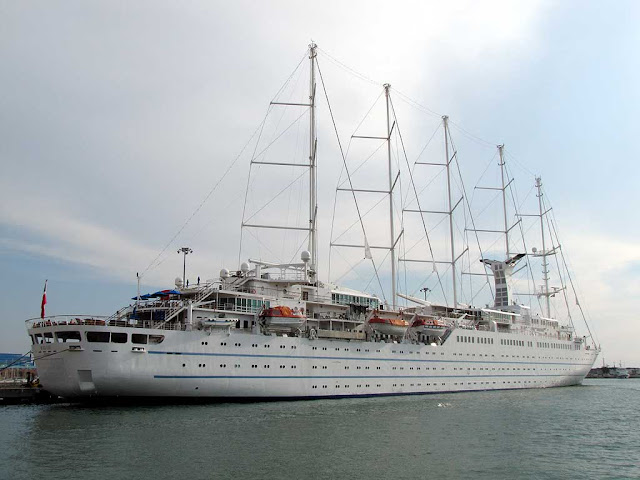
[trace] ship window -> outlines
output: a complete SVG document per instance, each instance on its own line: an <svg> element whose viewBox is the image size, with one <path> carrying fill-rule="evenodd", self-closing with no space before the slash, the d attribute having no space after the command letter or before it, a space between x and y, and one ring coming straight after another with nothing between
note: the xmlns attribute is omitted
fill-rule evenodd
<svg viewBox="0 0 640 480"><path fill-rule="evenodd" d="M56 336L58 341L63 343L70 342L81 342L81 337L80 332L76 331L57 331Z"/></svg>
<svg viewBox="0 0 640 480"><path fill-rule="evenodd" d="M41 344L43 343L42 338L42 334L38 333L37 333L35 334L34 335L34 340L35 344Z"/></svg>
<svg viewBox="0 0 640 480"><path fill-rule="evenodd" d="M111 335L111 342L114 343L127 343L127 333L116 332L112 332Z"/></svg>
<svg viewBox="0 0 640 480"><path fill-rule="evenodd" d="M53 333L51 332L44 332L44 343L51 344L49 343L53 343Z"/></svg>
<svg viewBox="0 0 640 480"><path fill-rule="evenodd" d="M87 333L86 331L86 337L88 342L96 342L107 343L109 342L110 334L109 332L92 331L88 331Z"/></svg>
<svg viewBox="0 0 640 480"><path fill-rule="evenodd" d="M145 334L132 334L132 343L137 344L147 344L148 342L148 336Z"/></svg>
<svg viewBox="0 0 640 480"><path fill-rule="evenodd" d="M156 345L163 342L164 340L164 335L149 335L149 343L153 345Z"/></svg>

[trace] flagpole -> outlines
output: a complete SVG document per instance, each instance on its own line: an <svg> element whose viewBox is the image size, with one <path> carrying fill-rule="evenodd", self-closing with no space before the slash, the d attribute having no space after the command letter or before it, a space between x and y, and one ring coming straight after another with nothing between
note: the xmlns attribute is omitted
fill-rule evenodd
<svg viewBox="0 0 640 480"><path fill-rule="evenodd" d="M45 306L47 302L46 295L47 284L48 280L46 279L45 281L42 299L41 304L41 318L43 319L45 316Z"/></svg>

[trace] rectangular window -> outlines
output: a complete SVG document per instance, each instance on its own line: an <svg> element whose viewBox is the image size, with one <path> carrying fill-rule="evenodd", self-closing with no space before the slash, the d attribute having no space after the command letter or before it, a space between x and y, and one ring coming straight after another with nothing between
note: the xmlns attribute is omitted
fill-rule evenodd
<svg viewBox="0 0 640 480"><path fill-rule="evenodd" d="M55 333L58 341L63 343L80 342L81 340L81 335L79 331L59 331Z"/></svg>
<svg viewBox="0 0 640 480"><path fill-rule="evenodd" d="M148 342L148 336L144 334L132 334L132 343L137 344L147 344Z"/></svg>
<svg viewBox="0 0 640 480"><path fill-rule="evenodd" d="M111 335L111 342L114 343L119 343L124 344L122 343L127 343L127 333L116 332L112 332Z"/></svg>
<svg viewBox="0 0 640 480"><path fill-rule="evenodd" d="M165 335L149 335L149 344L158 344L162 343L165 337L163 336Z"/></svg>
<svg viewBox="0 0 640 480"><path fill-rule="evenodd" d="M86 337L88 342L94 342L107 343L109 342L110 334L107 330L107 332L97 331L89 331L87 332L86 333Z"/></svg>

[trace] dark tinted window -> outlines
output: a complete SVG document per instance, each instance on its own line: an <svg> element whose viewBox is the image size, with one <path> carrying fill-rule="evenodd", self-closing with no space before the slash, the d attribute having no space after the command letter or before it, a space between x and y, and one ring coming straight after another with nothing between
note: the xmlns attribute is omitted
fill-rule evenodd
<svg viewBox="0 0 640 480"><path fill-rule="evenodd" d="M70 342L80 342L81 338L80 332L76 331L59 331L55 333L58 341L63 343Z"/></svg>
<svg viewBox="0 0 640 480"><path fill-rule="evenodd" d="M112 332L111 335L111 342L114 343L127 343L127 335L126 333Z"/></svg>
<svg viewBox="0 0 640 480"><path fill-rule="evenodd" d="M132 334L132 343L137 344L147 344L147 335L143 334Z"/></svg>
<svg viewBox="0 0 640 480"><path fill-rule="evenodd" d="M109 342L110 334L109 332L90 331L86 333L87 340L90 342L102 342L107 343Z"/></svg>

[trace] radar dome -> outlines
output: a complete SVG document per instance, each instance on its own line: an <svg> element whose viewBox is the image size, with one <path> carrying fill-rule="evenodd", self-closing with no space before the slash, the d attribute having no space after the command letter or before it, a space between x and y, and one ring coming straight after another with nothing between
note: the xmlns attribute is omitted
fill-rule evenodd
<svg viewBox="0 0 640 480"><path fill-rule="evenodd" d="M243 262L241 265L241 271L246 274L249 271L250 267L248 263L247 262Z"/></svg>
<svg viewBox="0 0 640 480"><path fill-rule="evenodd" d="M220 270L220 277L223 279L225 279L229 277L229 271L225 268L224 268Z"/></svg>
<svg viewBox="0 0 640 480"><path fill-rule="evenodd" d="M183 281L181 277L176 277L174 282L176 287L181 288L183 284Z"/></svg>
<svg viewBox="0 0 640 480"><path fill-rule="evenodd" d="M311 259L311 255L309 251L305 250L301 252L301 260L305 263L309 262Z"/></svg>
<svg viewBox="0 0 640 480"><path fill-rule="evenodd" d="M533 246L532 251L534 254L537 252L537 248L535 247L534 248Z"/></svg>

